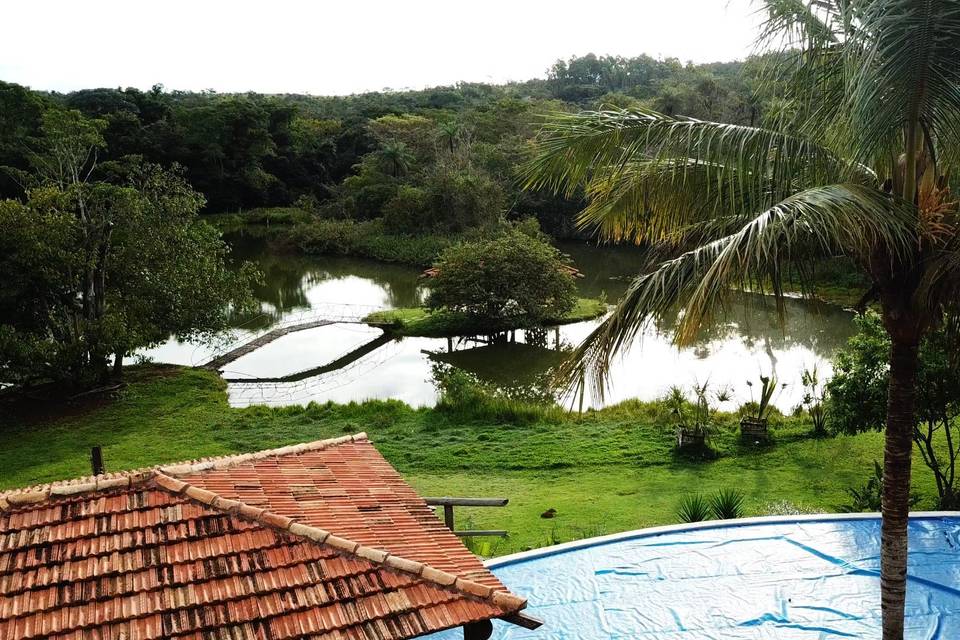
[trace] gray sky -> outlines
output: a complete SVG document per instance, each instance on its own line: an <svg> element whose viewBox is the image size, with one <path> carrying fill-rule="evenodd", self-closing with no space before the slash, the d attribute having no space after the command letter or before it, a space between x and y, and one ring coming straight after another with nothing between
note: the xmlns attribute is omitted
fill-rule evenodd
<svg viewBox="0 0 960 640"><path fill-rule="evenodd" d="M471 0L258 0L167 0L158 3L141 0L9 0L2 9L3 35L0 39L0 79L43 89L66 91L82 88L132 86L144 89L161 82L169 89L343 94L388 88L418 88L464 81L497 82L542 77L555 59L590 53L630 56L645 54L701 62L742 58L750 52L757 23L749 0Z"/></svg>

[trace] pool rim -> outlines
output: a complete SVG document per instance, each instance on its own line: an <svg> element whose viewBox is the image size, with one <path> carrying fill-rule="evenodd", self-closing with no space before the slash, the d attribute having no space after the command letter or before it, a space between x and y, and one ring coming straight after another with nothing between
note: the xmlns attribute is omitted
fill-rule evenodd
<svg viewBox="0 0 960 640"><path fill-rule="evenodd" d="M710 520L699 522L668 525L639 529L578 540L489 559L482 564L490 569L495 569L568 552L612 543L683 532L759 525L798 524L813 522L825 522L875 520L880 520L882 515L878 512L843 514L804 514L777 516L763 516L723 520ZM920 511L909 513L909 521L951 518L960 518L960 511Z"/></svg>

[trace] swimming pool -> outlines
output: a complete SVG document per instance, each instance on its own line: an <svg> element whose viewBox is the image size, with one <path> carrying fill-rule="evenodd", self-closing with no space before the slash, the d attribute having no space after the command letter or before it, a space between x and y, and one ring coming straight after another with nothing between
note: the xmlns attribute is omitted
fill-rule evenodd
<svg viewBox="0 0 960 640"><path fill-rule="evenodd" d="M727 640L768 639L878 638L880 634L879 574L880 519L874 514L761 518L642 530L532 551L489 561L488 566L514 592L529 598L528 613L546 621L538 631L528 631L497 620L493 637L498 640L679 639ZM960 639L960 513L918 513L911 518L906 638L931 640ZM456 630L430 636L435 640L461 639L463 633Z"/></svg>

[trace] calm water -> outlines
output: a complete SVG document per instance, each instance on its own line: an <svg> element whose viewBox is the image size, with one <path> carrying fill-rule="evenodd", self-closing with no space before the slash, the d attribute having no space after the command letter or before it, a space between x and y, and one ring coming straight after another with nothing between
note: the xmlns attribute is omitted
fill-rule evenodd
<svg viewBox="0 0 960 640"><path fill-rule="evenodd" d="M467 339L385 338L380 331L360 324L342 323L290 334L229 364L222 374L230 381L229 396L234 405L261 404L279 405L331 400L339 402L372 398L395 398L416 406L432 404L437 399L431 371L439 363L459 367L519 394L539 387L545 373L597 325L592 321L536 332L516 332L516 342L490 345ZM658 318L647 326L631 349L613 364L613 387L603 403L588 396L584 406L597 406L631 398L651 399L663 395L671 385L687 385L708 380L714 388L730 385L734 404L750 399L746 380L771 371L787 386L776 399L776 405L789 410L803 396L799 380L802 368L816 365L828 375L830 356L853 333L852 314L833 306L801 300L788 300L786 330L779 325L773 305L763 296L741 294L722 321L702 329L694 345L679 350L671 344L671 317ZM417 306L425 295L418 269L351 258L281 256L270 254L256 238L231 238L238 257L256 261L265 275L265 284L255 292L263 308L257 317L236 319L235 339L242 339L282 322L292 322L318 312L361 315L372 308ZM639 261L639 253L629 249L598 248L582 244L561 244L586 277L578 282L582 296L594 297L603 294L613 303L624 290ZM172 341L145 354L156 361L186 364L202 364L217 349Z"/></svg>

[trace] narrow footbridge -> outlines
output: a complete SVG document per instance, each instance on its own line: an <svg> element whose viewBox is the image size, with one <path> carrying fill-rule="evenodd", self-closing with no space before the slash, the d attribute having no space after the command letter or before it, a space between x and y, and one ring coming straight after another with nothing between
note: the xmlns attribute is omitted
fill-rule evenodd
<svg viewBox="0 0 960 640"><path fill-rule="evenodd" d="M212 370L220 370L232 362L286 335L297 332L339 323L362 324L362 319L373 312L383 310L383 307L342 303L323 303L301 313L286 315L281 322L273 324L262 331L249 333L226 345L217 352L205 363L200 367Z"/></svg>

